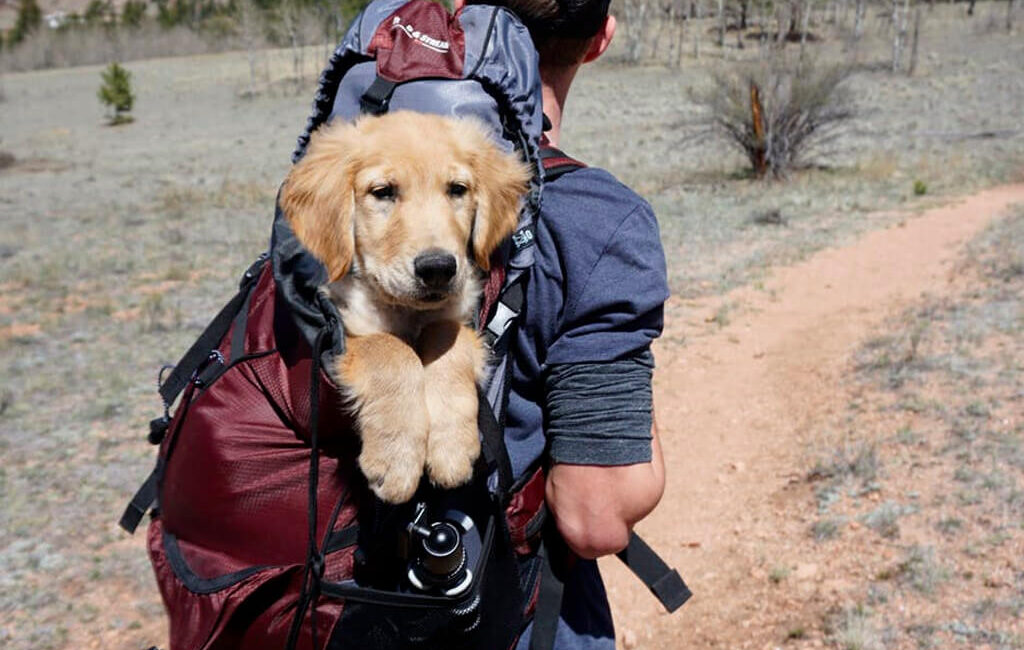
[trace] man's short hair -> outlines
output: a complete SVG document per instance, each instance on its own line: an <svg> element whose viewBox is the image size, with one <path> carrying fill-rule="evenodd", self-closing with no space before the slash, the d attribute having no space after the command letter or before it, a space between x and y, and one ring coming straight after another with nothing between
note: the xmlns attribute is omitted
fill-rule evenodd
<svg viewBox="0 0 1024 650"><path fill-rule="evenodd" d="M610 0L467 0L467 4L492 4L506 7L515 13L529 30L539 54L541 67L560 67L578 64L588 50L592 39L601 29L608 14Z"/></svg>

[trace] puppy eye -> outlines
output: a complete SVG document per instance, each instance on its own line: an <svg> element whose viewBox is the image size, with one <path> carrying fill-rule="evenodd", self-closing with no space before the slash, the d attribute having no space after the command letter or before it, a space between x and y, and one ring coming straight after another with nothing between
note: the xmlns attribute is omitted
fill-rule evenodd
<svg viewBox="0 0 1024 650"><path fill-rule="evenodd" d="M394 200L397 194L395 186L390 184L385 185L373 186L368 192L378 200L387 201Z"/></svg>
<svg viewBox="0 0 1024 650"><path fill-rule="evenodd" d="M459 198L464 196L468 191L468 186L464 183L456 181L457 182L451 182L448 187L448 195L453 198Z"/></svg>

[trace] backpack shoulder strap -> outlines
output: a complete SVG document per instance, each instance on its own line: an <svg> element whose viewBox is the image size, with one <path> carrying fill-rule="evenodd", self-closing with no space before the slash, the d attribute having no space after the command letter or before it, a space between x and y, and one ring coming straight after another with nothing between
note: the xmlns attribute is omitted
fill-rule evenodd
<svg viewBox="0 0 1024 650"><path fill-rule="evenodd" d="M543 169L543 175L545 182L550 182L563 175L570 172L587 167L587 165L569 156L559 149L550 145L543 145L540 150L540 157Z"/></svg>
<svg viewBox="0 0 1024 650"><path fill-rule="evenodd" d="M667 565L661 557L633 531L630 535L628 546L617 554L618 558L643 582L669 613L673 613L691 597L692 593L677 571Z"/></svg>
<svg viewBox="0 0 1024 650"><path fill-rule="evenodd" d="M192 377L197 368L206 361L212 350L216 349L230 329L239 313L247 313L248 300L260 274L260 270L269 258L265 252L253 263L243 276L238 293L226 304L175 366L166 380L159 386L159 393L166 406L171 405ZM232 346L232 354L238 351L243 340L235 340ZM244 330L245 325L242 321L240 330Z"/></svg>

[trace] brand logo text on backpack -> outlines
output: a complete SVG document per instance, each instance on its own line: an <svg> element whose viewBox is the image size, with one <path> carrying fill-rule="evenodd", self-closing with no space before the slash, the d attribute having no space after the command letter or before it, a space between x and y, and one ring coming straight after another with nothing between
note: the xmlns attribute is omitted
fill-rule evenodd
<svg viewBox="0 0 1024 650"><path fill-rule="evenodd" d="M437 39L425 34L408 24L403 24L401 16L394 16L392 24L392 30L398 30L425 47L440 53L448 53L450 46L448 41Z"/></svg>

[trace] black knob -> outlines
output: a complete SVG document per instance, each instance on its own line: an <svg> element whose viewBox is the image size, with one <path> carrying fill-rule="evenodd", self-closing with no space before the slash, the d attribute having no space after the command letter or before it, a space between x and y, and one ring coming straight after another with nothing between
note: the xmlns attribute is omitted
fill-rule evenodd
<svg viewBox="0 0 1024 650"><path fill-rule="evenodd" d="M431 574L438 577L448 577L460 571L465 563L465 552L461 542L461 536L457 528L448 522L434 523L429 534L422 542L425 553L422 559L423 567Z"/></svg>

